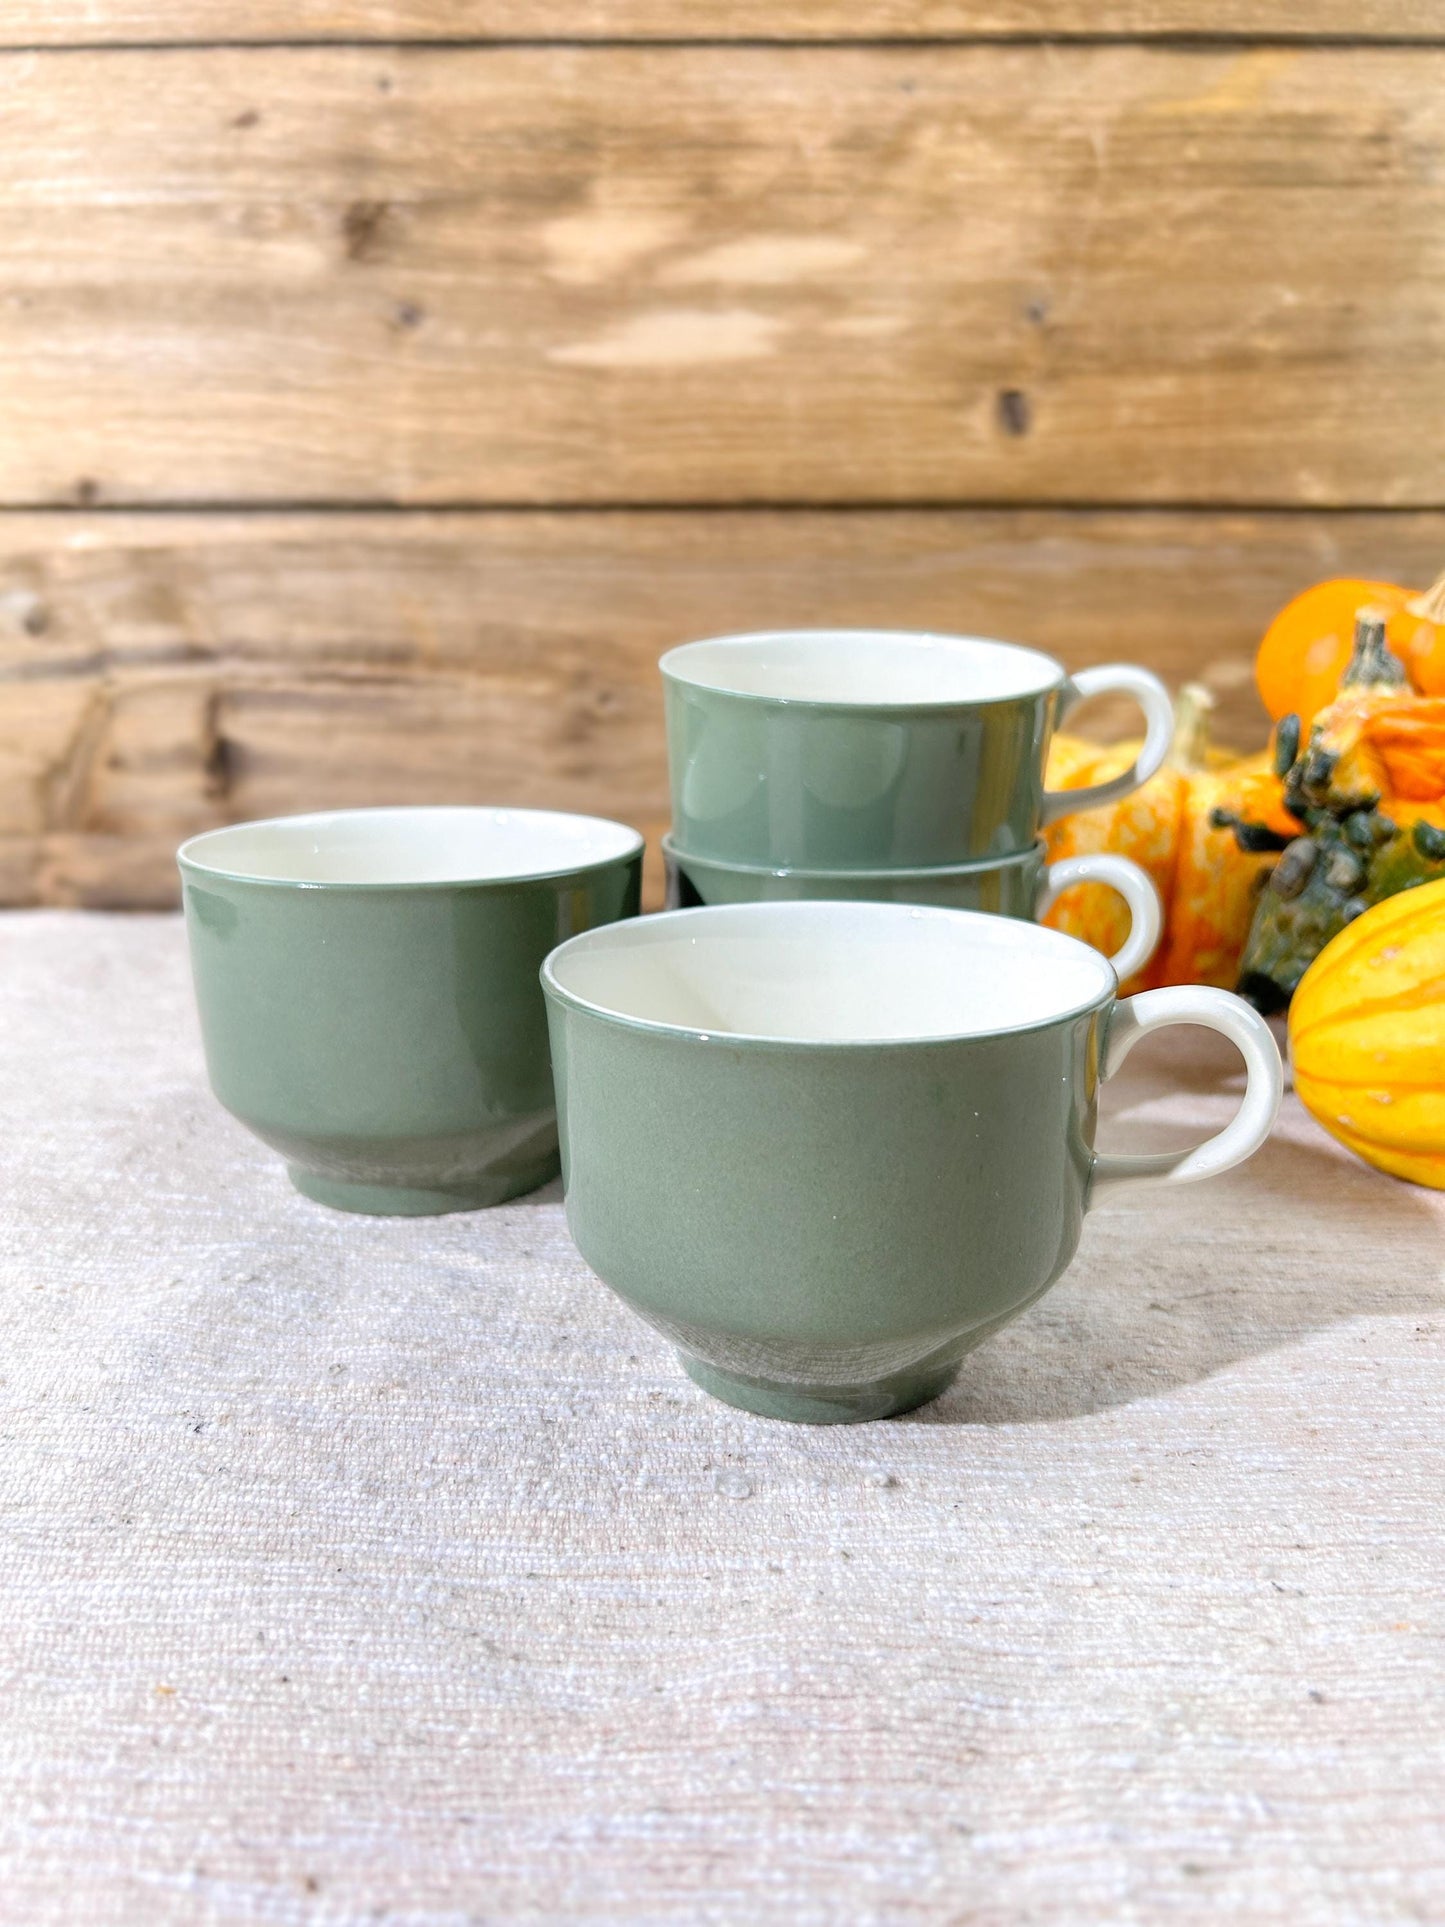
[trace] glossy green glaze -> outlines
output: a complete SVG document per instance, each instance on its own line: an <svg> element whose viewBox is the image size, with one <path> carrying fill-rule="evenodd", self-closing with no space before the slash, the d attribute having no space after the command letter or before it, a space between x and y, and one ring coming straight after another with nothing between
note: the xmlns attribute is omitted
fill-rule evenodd
<svg viewBox="0 0 1445 1927"><path fill-rule="evenodd" d="M663 673L674 834L687 850L719 861L802 868L931 867L1009 855L1028 848L1037 836L1043 809L1043 769L1065 682L1009 701L867 711L856 706L768 699L691 686Z"/></svg>
<svg viewBox="0 0 1445 1927"><path fill-rule="evenodd" d="M555 1112L539 966L547 951L568 935L638 912L642 840L633 836L627 853L573 872L526 878L388 883L281 880L226 874L212 837L196 838L179 856L194 976L210 1082L223 1105L286 1160L297 1189L330 1206L364 1212L421 1214L491 1205L544 1183L557 1169Z"/></svg>
<svg viewBox="0 0 1445 1927"><path fill-rule="evenodd" d="M565 950L545 970L569 1228L584 1259L630 1306L678 1347L689 1375L723 1400L772 1417L815 1422L873 1419L904 1411L939 1394L969 1350L1034 1301L1067 1266L1078 1241L1089 1176L1101 1042L1113 1001L1103 969L1093 1003L1053 1021L996 1035L872 1043L787 1042L638 1022L597 1009L557 982ZM734 913L702 910L642 921L638 929Z"/></svg>
<svg viewBox="0 0 1445 1927"><path fill-rule="evenodd" d="M1046 853L1042 843L1017 856L990 863L876 871L817 871L724 864L683 853L669 834L662 839L667 871L669 905L681 908L700 905L803 900L880 901L980 911L1032 920L1046 884Z"/></svg>
<svg viewBox="0 0 1445 1927"><path fill-rule="evenodd" d="M1043 769L1050 735L1076 691L1059 663L1041 653L983 639L867 631L779 631L686 644L662 657L675 836L683 850L715 861L818 870L953 865L1028 850L1044 815Z"/></svg>

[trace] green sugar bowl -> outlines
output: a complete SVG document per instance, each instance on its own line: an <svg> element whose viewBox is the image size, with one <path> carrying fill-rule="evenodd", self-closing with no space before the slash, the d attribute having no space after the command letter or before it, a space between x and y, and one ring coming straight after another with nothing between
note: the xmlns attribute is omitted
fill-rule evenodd
<svg viewBox="0 0 1445 1927"><path fill-rule="evenodd" d="M178 852L197 1003L211 1087L225 1108L285 1159L293 1184L309 1198L341 1210L410 1216L494 1205L547 1182L558 1170L556 1115L539 965L557 942L638 912L643 840L636 831L604 819L519 809L420 807L340 811L240 824L196 836Z"/></svg>

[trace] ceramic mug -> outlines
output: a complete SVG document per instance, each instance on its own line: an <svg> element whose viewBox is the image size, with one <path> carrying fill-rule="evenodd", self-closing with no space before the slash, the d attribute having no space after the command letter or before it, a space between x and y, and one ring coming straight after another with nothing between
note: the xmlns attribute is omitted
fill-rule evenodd
<svg viewBox="0 0 1445 1927"><path fill-rule="evenodd" d="M1283 1067L1265 1021L1229 992L1196 986L1149 991L1116 1003L1114 970L1083 943L1027 922L962 911L876 903L792 902L683 910L595 931L564 944L545 963L568 1223L584 1260L638 1313L677 1345L689 1376L725 1401L772 1417L817 1421L867 1420L907 1410L944 1390L964 1354L1037 1299L1070 1263L1088 1205L1124 1181L1159 1184L1160 1238L1167 1237L1167 1188L1231 1169L1265 1142L1280 1102ZM1232 1039L1245 1059L1248 1085L1234 1120L1196 1149L1137 1157L1095 1153L1096 1091L1143 1034L1173 1023L1205 1024Z"/></svg>
<svg viewBox="0 0 1445 1927"><path fill-rule="evenodd" d="M669 834L662 837L670 909L759 901L832 900L895 902L979 911L1041 921L1058 898L1073 887L1088 882L1102 883L1122 896L1130 913L1129 935L1109 960L1121 982L1131 977L1152 959L1162 932L1163 914L1158 892L1148 874L1130 859L1110 853L1086 853L1048 866L1041 842L1024 854L988 864L938 868L840 872L760 869L693 858L680 852Z"/></svg>
<svg viewBox="0 0 1445 1927"><path fill-rule="evenodd" d="M285 1159L295 1186L311 1199L346 1210L414 1215L487 1206L541 1185L558 1169L555 1111L539 965L559 940L638 911L643 840L633 829L600 819L538 811L477 808L400 808L333 812L242 824L194 837L178 852L195 985L210 1081L220 1103Z"/></svg>
<svg viewBox="0 0 1445 1927"><path fill-rule="evenodd" d="M1056 660L1034 650L980 638L879 631L777 631L724 637L683 645L662 656L674 836L690 855L715 861L805 869L936 867L1017 854L1031 848L1043 823L1119 799L1151 777L1166 756L1174 728L1170 698L1159 680L1143 668L1108 664L1069 676ZM1084 789L1046 793L1042 777L1052 731L1079 700L1108 692L1130 694L1145 713L1146 734L1138 759L1120 775Z"/></svg>

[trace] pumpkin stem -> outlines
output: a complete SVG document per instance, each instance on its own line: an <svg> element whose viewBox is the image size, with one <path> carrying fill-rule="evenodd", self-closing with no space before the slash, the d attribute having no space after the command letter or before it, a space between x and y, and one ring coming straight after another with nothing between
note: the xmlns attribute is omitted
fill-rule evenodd
<svg viewBox="0 0 1445 1927"><path fill-rule="evenodd" d="M1445 573L1441 573L1430 588L1406 602L1405 609L1408 614L1433 623L1445 624Z"/></svg>
<svg viewBox="0 0 1445 1927"><path fill-rule="evenodd" d="M1175 729L1166 762L1168 766L1186 773L1200 773L1206 768L1210 739L1210 716L1218 701L1213 692L1201 683L1192 682L1182 686L1175 703Z"/></svg>
<svg viewBox="0 0 1445 1927"><path fill-rule="evenodd" d="M1386 645L1386 620L1380 612L1371 608L1362 608L1357 612L1352 657L1341 679L1340 689L1362 686L1406 688L1408 680L1404 667Z"/></svg>
<svg viewBox="0 0 1445 1927"><path fill-rule="evenodd" d="M1237 847L1244 853L1281 852L1294 840L1295 833L1281 834L1266 824L1246 821L1227 808L1215 807L1209 813L1210 826L1217 830L1233 830Z"/></svg>
<svg viewBox="0 0 1445 1927"><path fill-rule="evenodd" d="M1299 754L1302 733L1299 713L1292 712L1280 718L1276 728L1273 766L1275 774L1283 781L1288 775Z"/></svg>

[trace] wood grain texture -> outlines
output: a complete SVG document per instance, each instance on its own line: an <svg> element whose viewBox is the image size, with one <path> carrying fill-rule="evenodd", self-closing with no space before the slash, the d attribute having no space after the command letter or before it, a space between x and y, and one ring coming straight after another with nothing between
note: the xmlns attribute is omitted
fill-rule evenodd
<svg viewBox="0 0 1445 1927"><path fill-rule="evenodd" d="M687 0L189 0L185 7L153 0L10 0L0 24L5 44L200 43L208 41L505 39L832 40L1048 35L1063 38L1172 35L1403 39L1445 35L1445 6L1438 0L1292 0L1102 0L904 0L727 0L701 11Z"/></svg>
<svg viewBox="0 0 1445 1927"><path fill-rule="evenodd" d="M1072 666L1119 657L1146 661L1173 683L1200 676L1219 694L1221 735L1248 747L1264 732L1249 669L1254 645L1271 612L1304 582L1340 570L1425 582L1445 556L1445 514L1209 516L1147 512L740 512L291 515L36 514L0 516L0 901L132 905L173 901L175 842L213 823L320 806L412 801L498 801L595 811L632 821L655 837L667 814L657 654L688 636L773 624L917 626L998 634L1043 645Z"/></svg>
<svg viewBox="0 0 1445 1927"><path fill-rule="evenodd" d="M1445 53L1438 51L1012 46L948 48L312 49L33 54L0 57L0 253L0 498L8 502L1038 502L1437 505L1445 490Z"/></svg>

